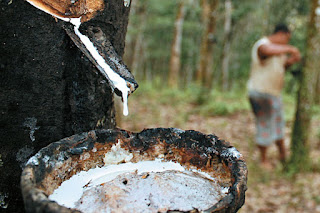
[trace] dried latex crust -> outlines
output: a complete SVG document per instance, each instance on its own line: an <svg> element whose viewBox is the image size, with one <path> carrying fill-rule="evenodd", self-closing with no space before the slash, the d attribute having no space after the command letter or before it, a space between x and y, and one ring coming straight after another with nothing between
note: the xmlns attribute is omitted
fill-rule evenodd
<svg viewBox="0 0 320 213"><path fill-rule="evenodd" d="M59 18L77 18L81 17L81 21L84 22L89 20L94 17L97 11L100 11L104 9L104 1L102 0L27 0L27 1L35 6L40 9L50 14Z"/></svg>

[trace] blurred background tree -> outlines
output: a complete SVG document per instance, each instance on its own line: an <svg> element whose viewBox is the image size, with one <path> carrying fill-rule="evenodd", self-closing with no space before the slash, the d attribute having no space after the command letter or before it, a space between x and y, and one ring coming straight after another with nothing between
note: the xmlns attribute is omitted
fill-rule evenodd
<svg viewBox="0 0 320 213"><path fill-rule="evenodd" d="M185 14L185 3L184 1L180 1L178 7L178 11L176 16L174 30L174 34L171 49L171 53L169 71L169 80L168 82L170 87L177 87L178 85L179 73L181 65L181 45L183 29L183 26Z"/></svg>
<svg viewBox="0 0 320 213"><path fill-rule="evenodd" d="M148 80L161 79L164 86L170 85L176 87L183 88L197 81L209 88L229 90L245 87L249 72L250 64L250 53L253 43L262 36L271 33L275 24L282 22L288 24L293 33L291 43L296 46L303 52L305 51L306 30L308 21L309 1L305 0L291 0L287 1L269 0L246 0L239 2L232 0L192 0L188 1L172 0L157 1L153 0L135 0L132 6L126 43L125 60L136 75L139 80ZM293 82L293 77L288 75L287 82ZM292 87L294 83L289 83L287 87Z"/></svg>
<svg viewBox="0 0 320 213"><path fill-rule="evenodd" d="M316 89L317 79L318 81L320 63L319 59L320 37L320 15L319 11L320 3L318 0L312 0L312 8L310 14L310 18L308 24L308 29L306 53L305 65L299 79L300 83L300 86L297 99L297 107L296 111L295 120L292 132L292 137L291 147L292 153L289 166L290 171L292 172L310 169L310 159L309 155L310 151L309 144L310 127L312 115L312 106L314 102L314 98L320 94L315 95Z"/></svg>
<svg viewBox="0 0 320 213"><path fill-rule="evenodd" d="M211 80L212 64L212 59L213 51L214 37L216 21L216 9L218 5L218 0L201 0L202 18L202 26L203 26L201 43L200 48L200 52L198 66L196 72L196 80L199 85L206 86L210 85Z"/></svg>

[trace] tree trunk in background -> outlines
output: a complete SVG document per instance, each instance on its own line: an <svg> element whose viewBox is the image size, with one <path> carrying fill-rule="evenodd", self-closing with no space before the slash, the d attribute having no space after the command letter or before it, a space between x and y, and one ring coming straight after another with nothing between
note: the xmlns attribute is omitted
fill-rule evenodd
<svg viewBox="0 0 320 213"><path fill-rule="evenodd" d="M177 88L178 87L179 71L180 73L181 61L180 59L181 55L181 46L183 29L183 25L185 14L185 4L182 0L181 2L180 0L177 15L175 21L174 33L173 40L171 48L171 55L169 69L169 74L168 83L169 87L173 88Z"/></svg>
<svg viewBox="0 0 320 213"><path fill-rule="evenodd" d="M1 12L0 17L0 50L1 54L0 61L0 108L1 112L0 125L1 144L0 155L0 200L0 212L24 212L23 204L20 189L20 175L26 161L40 149L51 143L67 136L86 131L99 127L106 128L115 128L113 98L112 91L104 79L90 62L74 44L60 26L61 21L57 21L51 16L39 10L23 0L0 1ZM123 56L125 36L130 8L124 7L123 1L109 0L105 2L105 10L101 12L93 19L81 26L82 31L91 26L99 26L105 33L119 55Z"/></svg>
<svg viewBox="0 0 320 213"><path fill-rule="evenodd" d="M218 5L218 0L211 0L210 3L210 10L208 28L208 46L207 62L207 66L205 70L204 77L205 86L208 88L210 88L212 87L213 77L213 50L215 41L215 37L214 32L215 34L216 20L217 20L216 15L216 9Z"/></svg>
<svg viewBox="0 0 320 213"><path fill-rule="evenodd" d="M320 65L319 57L320 41L320 16L316 14L316 9L320 6L320 2L317 0L312 0L313 3L310 17L308 30L306 58L306 63L302 75L298 95L297 106L294 125L293 124L291 147L292 155L289 164L289 171L295 172L308 169L310 165L309 152L309 141L310 125L312 113L312 108L314 96L317 72L318 72Z"/></svg>
<svg viewBox="0 0 320 213"><path fill-rule="evenodd" d="M218 4L218 0L203 0L202 3L202 14L204 30L203 32L200 50L200 55L198 68L196 74L196 80L198 84L203 85L208 85L207 81L211 81L212 80L209 76L208 68L209 60L213 60L212 55L213 47L212 49L214 37L213 39L214 33L216 20L215 13L216 8Z"/></svg>
<svg viewBox="0 0 320 213"><path fill-rule="evenodd" d="M232 4L231 0L226 0L225 3L225 13L224 32L223 52L222 55L223 55L222 60L222 87L223 91L227 91L229 88L229 68L230 48L230 42L231 32L232 8Z"/></svg>
<svg viewBox="0 0 320 213"><path fill-rule="evenodd" d="M270 21L270 16L274 15L272 14L274 13L270 10L271 8L271 7L273 0L262 0L263 4L261 5L265 4L264 13L262 19L261 17L262 23L262 34L264 35L266 35L272 32L269 32L270 27L275 27L273 26L269 26L271 25L269 19Z"/></svg>
<svg viewBox="0 0 320 213"><path fill-rule="evenodd" d="M319 96L320 92L320 73L318 70L317 77L317 81L316 85L315 98L314 96L315 100L315 104L316 104L320 105L320 94Z"/></svg>
<svg viewBox="0 0 320 213"><path fill-rule="evenodd" d="M134 47L133 52L132 63L132 67L131 67L133 74L142 73L138 71L143 60L143 48L144 30L147 18L146 15L147 15L146 10L146 2L141 0L136 2L138 5L136 9L136 12L139 18L138 33L136 38Z"/></svg>

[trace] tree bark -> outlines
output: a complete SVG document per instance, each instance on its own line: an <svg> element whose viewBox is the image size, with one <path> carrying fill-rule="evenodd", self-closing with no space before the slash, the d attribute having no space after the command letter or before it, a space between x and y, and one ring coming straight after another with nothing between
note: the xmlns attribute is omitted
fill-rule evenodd
<svg viewBox="0 0 320 213"><path fill-rule="evenodd" d="M215 40L215 34L214 36L217 18L217 14L216 9L218 5L218 0L213 0L215 1L210 1L210 9L211 11L209 17L208 36L209 41L208 45L207 64L204 75L205 77L204 81L207 88L211 88L212 87L213 79L213 64L214 66L213 57L213 51Z"/></svg>
<svg viewBox="0 0 320 213"><path fill-rule="evenodd" d="M1 140L0 159L2 163L0 167L0 204L1 212L24 212L23 203L20 190L20 175L26 161L40 149L52 142L71 135L96 128L115 128L113 93L104 78L91 63L73 43L62 28L60 20L56 20L51 16L39 10L23 0L14 1L1 1L0 26L0 50L1 54L0 61L0 98L1 106L0 130ZM105 2L105 9L89 22L82 24L80 30L84 31L91 26L99 26L105 33L119 55L123 56L128 16L130 8L123 5L123 1L109 0Z"/></svg>
<svg viewBox="0 0 320 213"><path fill-rule="evenodd" d="M200 56L198 68L196 74L196 80L198 84L203 85L208 85L207 80L211 81L212 80L209 76L208 72L209 68L208 69L209 60L212 60L213 43L214 39L213 37L214 35L216 21L215 12L216 9L218 4L218 0L203 0L202 3L202 15L204 26L204 31L202 37L201 45L200 50Z"/></svg>
<svg viewBox="0 0 320 213"><path fill-rule="evenodd" d="M294 125L293 124L291 147L292 155L289 164L289 168L291 172L295 172L308 169L310 165L309 152L309 140L310 126L316 81L317 72L320 65L319 57L320 39L320 16L316 14L316 10L320 5L319 0L313 0L308 29L307 45L306 58L306 63L302 75L298 95L297 106Z"/></svg>
<svg viewBox="0 0 320 213"><path fill-rule="evenodd" d="M169 87L173 88L177 88L178 86L179 72L180 72L181 62L180 58L181 56L181 49L182 37L183 27L185 12L185 4L182 0L179 4L178 10L175 22L174 34L173 39L171 50L171 55L169 69L169 76L168 83Z"/></svg>
<svg viewBox="0 0 320 213"><path fill-rule="evenodd" d="M318 72L317 77L316 89L314 99L315 97L315 104L316 104L320 105L320 94L319 96L320 92L320 72Z"/></svg>
<svg viewBox="0 0 320 213"><path fill-rule="evenodd" d="M142 1L140 1L138 6L138 14L137 14L139 18L138 33L137 37L136 38L134 47L133 51L132 64L132 70L134 74L137 74L141 72L138 72L138 71L143 60L143 54L144 50L143 46L144 42L144 32L147 18L146 7L146 2Z"/></svg>
<svg viewBox="0 0 320 213"><path fill-rule="evenodd" d="M222 63L222 87L223 91L227 91L229 87L229 68L230 48L230 44L231 28L232 4L231 0L226 0L225 3L225 13L224 32L223 52Z"/></svg>

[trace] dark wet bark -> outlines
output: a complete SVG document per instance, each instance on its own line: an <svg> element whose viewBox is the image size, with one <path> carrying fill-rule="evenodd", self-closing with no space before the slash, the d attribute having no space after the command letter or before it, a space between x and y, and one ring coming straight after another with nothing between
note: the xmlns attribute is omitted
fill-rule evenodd
<svg viewBox="0 0 320 213"><path fill-rule="evenodd" d="M20 190L20 176L24 163L41 148L52 142L73 134L94 129L98 127L109 128L115 128L113 98L112 91L104 78L93 65L73 43L62 27L61 21L57 21L51 16L39 10L22 0L0 0L0 27L0 110L1 114L0 121L1 148L0 153L0 212L24 212L22 198ZM123 6L123 1L109 0L105 2L105 10L79 28L84 33L89 26L99 26L105 33L119 55L122 56L124 52L124 43L128 18L129 8Z"/></svg>

